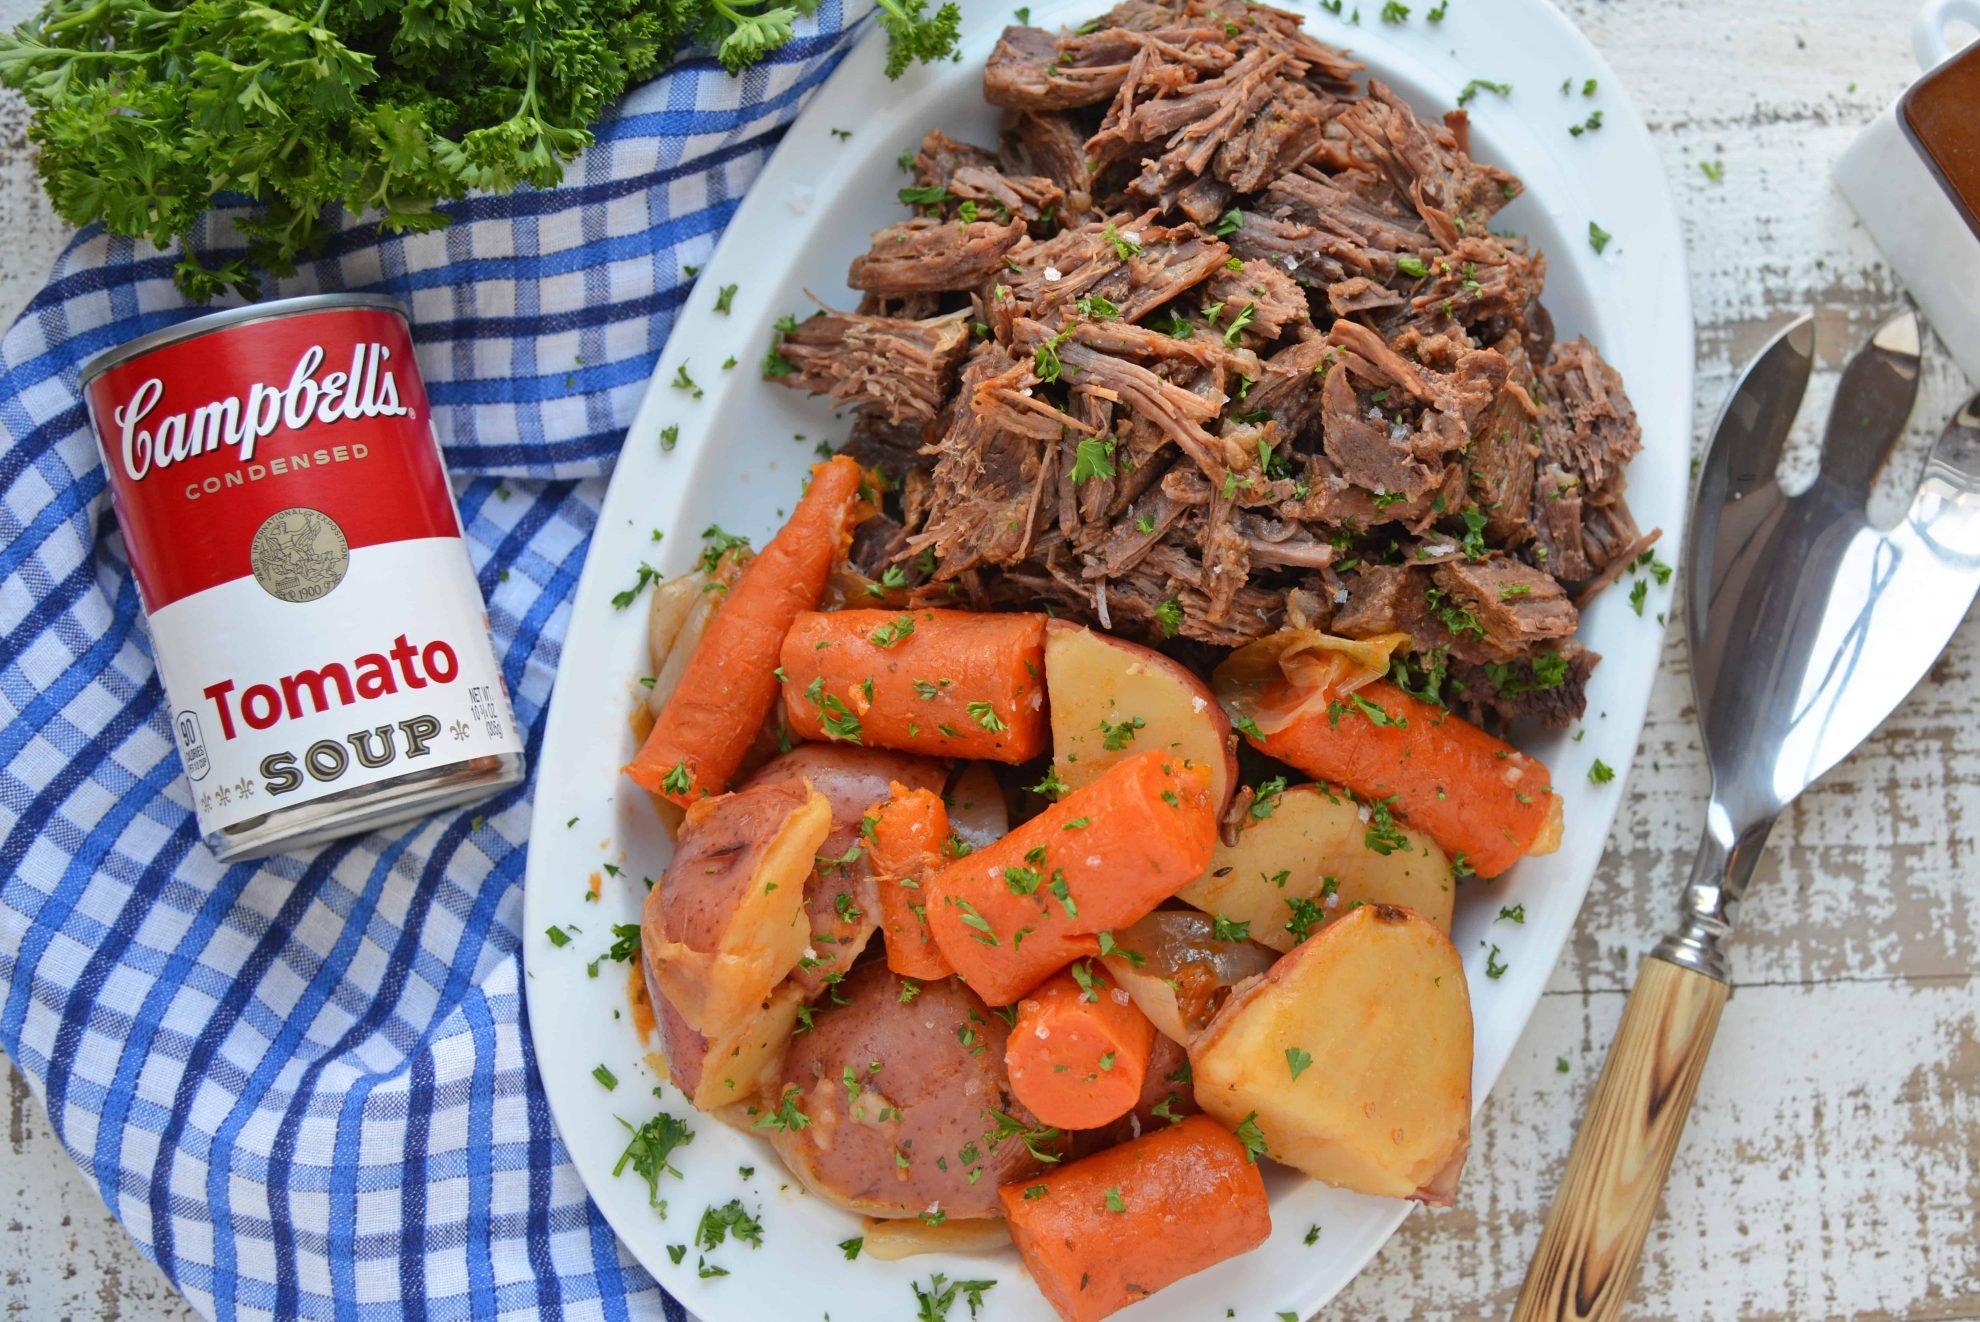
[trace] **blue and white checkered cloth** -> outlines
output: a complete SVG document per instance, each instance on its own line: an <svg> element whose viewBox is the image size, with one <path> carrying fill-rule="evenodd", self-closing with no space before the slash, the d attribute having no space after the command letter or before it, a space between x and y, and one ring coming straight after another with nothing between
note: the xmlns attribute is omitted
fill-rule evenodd
<svg viewBox="0 0 1980 1322"><path fill-rule="evenodd" d="M77 387L77 367L95 352L197 314L171 286L172 255L92 230L78 237L0 347L0 1043L44 1099L55 1131L131 1234L203 1314L219 1318L685 1317L624 1250L589 1199L552 1125L525 1016L519 947L529 788L398 831L339 842L314 854L223 867L199 844L138 604ZM534 763L576 580L614 456L692 279L790 119L842 57L852 36L840 0L827 0L787 48L737 80L706 59L689 60L628 98L558 189L462 202L444 232L396 238L346 220L320 259L264 290L271 297L340 290L390 291L404 298L506 677ZM197 246L229 256L231 226L219 216Z"/></svg>

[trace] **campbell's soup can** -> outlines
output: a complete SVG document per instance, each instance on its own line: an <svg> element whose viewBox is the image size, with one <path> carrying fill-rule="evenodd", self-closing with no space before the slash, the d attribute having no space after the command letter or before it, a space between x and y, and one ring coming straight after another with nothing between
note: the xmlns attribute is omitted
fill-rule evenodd
<svg viewBox="0 0 1980 1322"><path fill-rule="evenodd" d="M82 369L83 390L144 611L199 827L208 846L224 861L301 847L473 801L523 779L524 755L400 304L380 295L328 295L273 302L203 317L151 334L94 358Z"/></svg>

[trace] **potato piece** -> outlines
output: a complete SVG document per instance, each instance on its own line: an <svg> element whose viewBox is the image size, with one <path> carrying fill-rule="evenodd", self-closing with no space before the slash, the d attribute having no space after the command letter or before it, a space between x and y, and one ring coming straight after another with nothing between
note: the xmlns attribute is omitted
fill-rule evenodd
<svg viewBox="0 0 1980 1322"><path fill-rule="evenodd" d="M805 999L802 987L788 980L772 993L757 1015L736 1032L712 1043L690 1027L668 1000L660 999L658 1018L670 1078L699 1110L709 1111L733 1103L752 1100L775 1075Z"/></svg>
<svg viewBox="0 0 1980 1322"><path fill-rule="evenodd" d="M1462 962L1451 941L1428 920L1407 909L1374 903L1342 916L1274 965L1264 978L1236 992L1190 1048L1196 1100L1206 1112L1236 1129L1252 1117L1273 1157L1327 1183L1364 1193L1449 1205L1468 1146L1473 1045L1471 1010Z"/></svg>
<svg viewBox="0 0 1980 1322"><path fill-rule="evenodd" d="M1391 904L1413 909L1448 934L1451 928L1455 886L1445 853L1424 834L1398 826L1408 844L1384 856L1366 846L1369 824L1360 817L1361 808L1344 793L1308 783L1282 791L1268 816L1255 815L1271 798L1254 805L1234 846L1219 845L1204 876L1181 890L1177 897L1206 912L1250 924L1250 938L1285 953L1298 944L1293 929L1305 925L1311 933L1355 904Z"/></svg>
<svg viewBox="0 0 1980 1322"><path fill-rule="evenodd" d="M1051 621L1045 636L1046 684L1051 706L1054 770L1061 781L1075 789L1092 782L1111 764L1148 749L1171 749L1183 758L1211 768L1213 801L1221 814L1235 785L1236 765L1229 721L1207 684L1182 666L1155 651L1064 621Z"/></svg>
<svg viewBox="0 0 1980 1322"><path fill-rule="evenodd" d="M755 1018L772 991L803 958L809 933L799 916L816 855L831 826L831 808L826 798L802 780L750 788L695 803L688 811L675 854L661 882L647 897L642 919L642 949L653 962L653 985L676 1009L685 1023L711 1040L730 1038Z"/></svg>
<svg viewBox="0 0 1980 1322"><path fill-rule="evenodd" d="M1113 935L1118 953L1102 957L1107 971L1164 1036L1186 1047L1219 1010L1230 988L1265 972L1275 960L1271 951L1248 940L1218 941L1211 916L1186 910L1160 910Z"/></svg>
<svg viewBox="0 0 1980 1322"><path fill-rule="evenodd" d="M831 808L831 827L805 884L804 903L812 953L801 959L793 976L809 997L815 997L852 966L879 928L879 896L862 828L864 817L875 805L891 797L890 785L897 782L911 789L939 789L947 772L940 762L886 750L823 744L803 744L763 765L746 781L746 786L803 781L825 796Z"/></svg>
<svg viewBox="0 0 1980 1322"><path fill-rule="evenodd" d="M911 983L915 989L876 960L862 963L835 989L847 1003L818 1005L812 1030L794 1037L759 1125L789 1170L814 1194L838 1206L878 1218L915 1217L935 1209L954 1219L1001 1217L997 1186L1035 1173L1043 1164L1026 1145L1057 1143L1060 1135L1039 1125L1011 1093L1005 1071L1006 1024L955 977Z"/></svg>

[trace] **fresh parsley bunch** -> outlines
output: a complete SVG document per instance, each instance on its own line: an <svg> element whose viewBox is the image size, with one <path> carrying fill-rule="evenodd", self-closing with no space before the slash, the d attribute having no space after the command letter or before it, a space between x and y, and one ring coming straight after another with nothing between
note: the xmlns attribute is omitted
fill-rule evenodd
<svg viewBox="0 0 1980 1322"><path fill-rule="evenodd" d="M325 209L336 203L397 233L437 229L449 221L435 206L470 191L554 186L568 161L594 140L589 126L623 91L663 69L684 39L707 45L733 74L789 41L800 8L765 0L52 0L40 14L0 41L0 82L26 94L44 187L60 215L78 226L101 220L112 232L147 238L161 247L184 238L217 194L239 194L261 204L242 227L251 242L246 258L209 262L187 247L175 275L185 293L202 301L227 288L257 293L256 269L287 273L328 235ZM926 0L877 0L890 47L889 75L954 52L960 16L954 2L925 15Z"/></svg>

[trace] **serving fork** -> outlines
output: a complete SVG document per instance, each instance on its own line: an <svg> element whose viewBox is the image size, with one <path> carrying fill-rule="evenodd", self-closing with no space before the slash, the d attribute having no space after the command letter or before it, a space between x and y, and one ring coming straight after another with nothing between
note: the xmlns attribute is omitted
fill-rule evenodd
<svg viewBox="0 0 1980 1322"><path fill-rule="evenodd" d="M1644 961L1577 1137L1514 1313L1515 1322L1609 1319L1619 1315L1730 989L1726 942L1770 830L1785 806L1867 737L1924 676L1964 618L1980 584L1980 398L1968 403L1940 434L1904 519L1887 532L1872 526L1865 508L1871 487L1903 430L1916 396L1920 362L1920 324L1909 311L1887 320L1845 368L1825 434L1818 475L1808 489L1788 495L1775 473L1814 361L1814 320L1805 314L1776 336L1743 375L1718 421L1700 476L1683 569L1695 704L1712 782L1703 835L1683 897L1680 924Z"/></svg>

